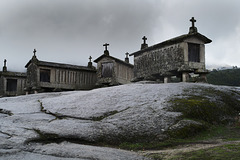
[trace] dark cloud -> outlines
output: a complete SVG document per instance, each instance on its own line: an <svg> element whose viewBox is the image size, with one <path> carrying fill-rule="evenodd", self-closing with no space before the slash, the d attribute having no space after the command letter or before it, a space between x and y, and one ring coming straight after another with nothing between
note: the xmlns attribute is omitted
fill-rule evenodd
<svg viewBox="0 0 240 160"><path fill-rule="evenodd" d="M102 1L86 1L62 0L58 1L54 0L50 1L43 0L39 1L25 1L10 3L7 1L1 2L6 7L10 9L2 11L3 18L2 27L4 34L3 38L8 38L0 40L7 45L2 50L10 54L9 58L17 64L15 65L26 63L31 57L31 51L34 47L38 49L38 56L42 59L54 61L59 61L69 63L81 64L82 65L87 64L87 57L91 55L96 58L103 53L103 49L102 44L106 42L110 43L110 53L119 57L119 58L123 58L125 52L140 48L140 44L135 43L144 35L151 37L153 33L151 29L154 25L157 13L153 1L147 1L139 3L135 0L130 3L126 0L120 1L100 0ZM13 58L21 55L23 59L20 63Z"/></svg>

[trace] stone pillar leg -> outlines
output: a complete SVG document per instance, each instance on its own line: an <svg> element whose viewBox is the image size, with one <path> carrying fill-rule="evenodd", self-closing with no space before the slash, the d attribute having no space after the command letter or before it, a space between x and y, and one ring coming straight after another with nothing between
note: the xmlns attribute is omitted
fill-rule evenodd
<svg viewBox="0 0 240 160"><path fill-rule="evenodd" d="M188 72L183 72L182 75L182 82L189 82L189 76Z"/></svg>
<svg viewBox="0 0 240 160"><path fill-rule="evenodd" d="M164 77L164 83L169 83L170 81L170 77L166 76L168 77Z"/></svg>
<svg viewBox="0 0 240 160"><path fill-rule="evenodd" d="M206 74L201 74L199 75L200 77L200 82L207 83L209 83L207 81Z"/></svg>
<svg viewBox="0 0 240 160"><path fill-rule="evenodd" d="M26 91L26 95L30 94L28 93L30 92Z"/></svg>
<svg viewBox="0 0 240 160"><path fill-rule="evenodd" d="M38 93L37 90L34 90L34 94L37 94Z"/></svg>

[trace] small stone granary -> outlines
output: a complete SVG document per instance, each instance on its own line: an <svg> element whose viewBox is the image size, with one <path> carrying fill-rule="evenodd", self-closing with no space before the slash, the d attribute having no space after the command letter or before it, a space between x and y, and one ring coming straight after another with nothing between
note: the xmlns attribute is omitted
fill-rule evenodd
<svg viewBox="0 0 240 160"><path fill-rule="evenodd" d="M91 89L95 87L96 79L96 71L95 67L92 66L92 62L88 62L88 66L79 66L67 64L56 63L43 61L39 61L36 56L36 51L35 48L33 52L34 54L31 60L26 64L27 72L26 89L25 89L27 94L30 93L44 92L49 91L72 90L80 90Z"/></svg>
<svg viewBox="0 0 240 160"><path fill-rule="evenodd" d="M3 69L0 73L0 97L3 96L12 96L21 95L25 93L24 89L25 85L26 77L26 73L18 72L12 72L7 70L6 60L4 60L4 64Z"/></svg>
<svg viewBox="0 0 240 160"><path fill-rule="evenodd" d="M114 85L130 83L133 78L133 65L129 63L128 53L126 53L126 56L125 61L123 61L114 57L110 56L107 47L109 44L105 43L107 44L104 44L105 48L104 54L97 58L94 62L97 63L97 86L108 85Z"/></svg>
<svg viewBox="0 0 240 160"><path fill-rule="evenodd" d="M143 37L144 42L143 43L140 50L129 55L134 57L134 81L145 80L157 80L166 83L170 81L171 77L176 76L174 77L179 77L180 81L187 82L189 81L190 74L199 75L198 80L206 82L206 76L205 76L208 72L205 67L205 44L209 43L212 41L206 37L198 32L195 26L196 21L193 16L191 20L192 24L189 30L189 33L166 41L157 44L149 47L146 42L147 38Z"/></svg>
<svg viewBox="0 0 240 160"><path fill-rule="evenodd" d="M129 61L128 52L124 61L109 55L108 47L107 43L103 45L105 48L104 53L94 61L97 65L97 69L91 64L92 57L89 58L88 66L82 66L42 61L38 60L36 56L36 50L33 51L34 54L32 58L26 65L27 73L13 72L7 71L6 60L4 62L3 70L0 74L0 96L11 96L23 94L53 91L72 90L79 90L92 89L99 86L124 84L129 83L132 81L151 80L167 83L174 79L173 77L179 81L187 82L192 81L199 81L206 82L206 75L208 72L205 67L205 44L211 43L211 40L198 32L195 26L196 21L193 16L191 20L192 25L189 29L189 33L154 45L149 47L146 42L147 38L143 36L143 43L140 50L129 55L134 57L134 65L130 64ZM190 78L194 76L194 79Z"/></svg>

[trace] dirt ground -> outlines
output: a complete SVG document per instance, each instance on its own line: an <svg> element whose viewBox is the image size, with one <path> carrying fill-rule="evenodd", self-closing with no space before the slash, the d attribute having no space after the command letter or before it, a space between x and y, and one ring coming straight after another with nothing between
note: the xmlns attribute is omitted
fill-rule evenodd
<svg viewBox="0 0 240 160"><path fill-rule="evenodd" d="M154 157L152 156L157 155L163 159L168 159L180 153L184 153L198 150L211 148L220 146L228 144L236 144L240 143L240 139L239 141L224 141L224 142L220 139L216 141L208 141L200 143L184 145L182 145L172 148L161 150L155 150L139 151L138 153L141 155L149 157Z"/></svg>

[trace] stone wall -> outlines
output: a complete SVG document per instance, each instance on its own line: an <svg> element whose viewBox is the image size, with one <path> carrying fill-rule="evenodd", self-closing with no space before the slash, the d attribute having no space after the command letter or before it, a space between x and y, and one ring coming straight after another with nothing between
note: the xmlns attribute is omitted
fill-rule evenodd
<svg viewBox="0 0 240 160"><path fill-rule="evenodd" d="M154 75L164 76L170 74L169 72L172 71L176 71L178 70L180 66L184 65L184 53L183 44L181 43L180 43L172 45L161 48L157 48L143 53L143 54L134 57L134 65L135 63L134 70L134 74L135 78L144 78L151 77Z"/></svg>
<svg viewBox="0 0 240 160"><path fill-rule="evenodd" d="M38 76L37 71L36 73L38 67L37 66L35 63L32 63L28 66L27 71L27 79L26 84L27 90L31 90L33 88L37 88L35 87L39 86L38 80Z"/></svg>
<svg viewBox="0 0 240 160"><path fill-rule="evenodd" d="M130 83L133 78L133 67L131 67L124 65L120 63L117 63L116 66L115 71L117 75L116 77L118 82L121 84L123 84Z"/></svg>
<svg viewBox="0 0 240 160"><path fill-rule="evenodd" d="M3 80L3 76L0 75L0 97L4 95L4 89Z"/></svg>
<svg viewBox="0 0 240 160"><path fill-rule="evenodd" d="M68 90L75 90L86 89L90 89L94 88L96 81L96 72L83 71L75 70L64 69L45 67L39 67L38 70L38 79L40 79L40 70L43 69L49 69L50 71L50 83L48 82L40 82L40 87L47 88L61 89Z"/></svg>
<svg viewBox="0 0 240 160"><path fill-rule="evenodd" d="M58 68L39 66L34 65L36 64L30 64L28 68L28 81L27 86L29 90L36 90L39 92L47 91L60 90L74 90L87 89L91 89L95 87L96 79L96 71L90 71L78 70L70 69ZM49 71L49 81L44 81L44 79L41 79L41 72L42 70Z"/></svg>

